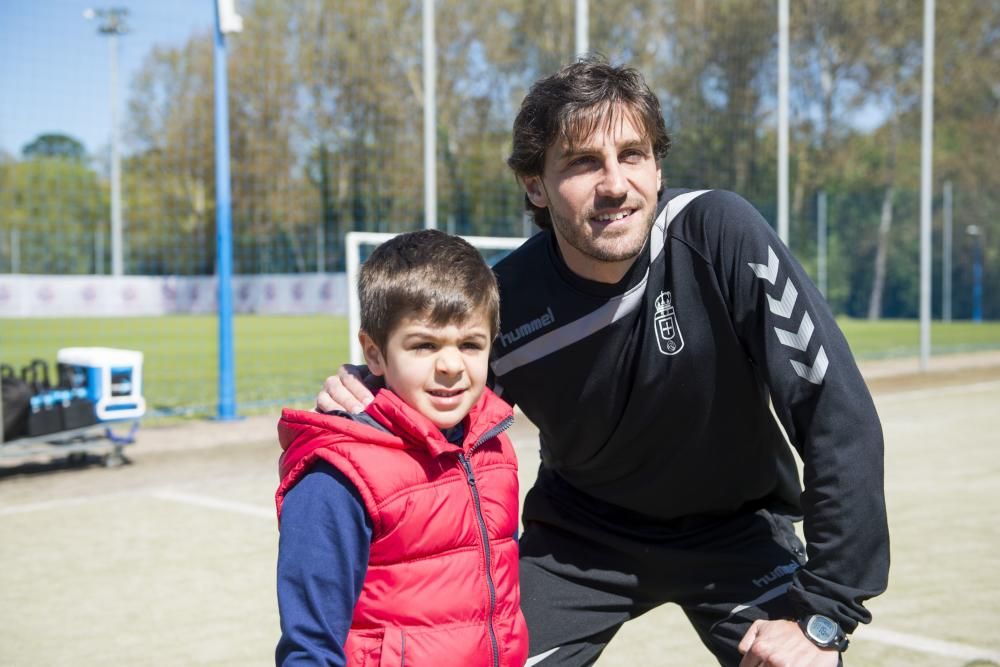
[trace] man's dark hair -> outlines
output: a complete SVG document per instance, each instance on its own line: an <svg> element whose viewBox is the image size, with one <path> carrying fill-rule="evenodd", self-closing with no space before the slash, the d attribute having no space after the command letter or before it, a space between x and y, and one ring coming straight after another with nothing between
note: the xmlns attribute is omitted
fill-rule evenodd
<svg viewBox="0 0 1000 667"><path fill-rule="evenodd" d="M484 315L489 323L492 340L499 328L499 294L495 276L478 251L464 239L435 230L423 230L399 235L379 245L361 267L358 284L361 319L360 326L383 352L393 330L405 319L411 317L425 318L435 325L464 322L476 315Z"/></svg>
<svg viewBox="0 0 1000 667"><path fill-rule="evenodd" d="M563 67L556 73L534 83L523 101L513 126L513 148L507 163L518 177L542 176L546 150L557 141L566 141L570 146L587 138L600 127L608 128L619 122L623 113L651 143L655 158L659 161L669 153L670 143L658 99L649 88L638 70L624 66L611 66L602 56L590 56ZM534 222L542 229L552 227L548 209L535 207L525 195L525 208L534 214Z"/></svg>

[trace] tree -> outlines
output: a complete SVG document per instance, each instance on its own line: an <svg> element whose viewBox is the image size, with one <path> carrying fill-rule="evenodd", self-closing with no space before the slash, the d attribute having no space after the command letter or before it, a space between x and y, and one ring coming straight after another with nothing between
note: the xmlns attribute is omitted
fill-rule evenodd
<svg viewBox="0 0 1000 667"><path fill-rule="evenodd" d="M873 276L867 314L868 320L878 319L882 314L882 304L886 281L890 237L900 176L898 159L902 140L913 140L913 125L902 125L919 101L921 64L922 60L920 16L908 3L896 0L869 8L866 22L873 28L867 49L864 51L865 63L872 85L874 101L881 103L886 112L886 122L876 135L881 137L884 145L884 161L877 179L882 182L883 193L879 219Z"/></svg>
<svg viewBox="0 0 1000 667"><path fill-rule="evenodd" d="M238 271L307 271L316 266L318 230L325 239L325 269L342 267L342 235L350 230L403 231L423 223L423 106L421 4L413 0L378 0L368 4L327 0L256 0L243 7L245 31L230 40L230 94L235 262ZM805 0L792 4L792 239L801 258L812 245L807 223L818 188L830 194L831 304L852 314L905 315L916 309L916 225L894 223L916 213L919 142L920 16L909 3ZM637 0L590 4L590 45L616 62L638 66L660 98L675 148L662 166L668 184L736 189L772 219L776 201L776 15L753 0ZM461 233L520 234L523 198L506 165L512 120L529 84L574 58L572 4L501 0L485 3L438 0L436 7L438 225ZM152 51L132 86L125 196L130 215L130 272L213 272L215 208L211 34L195 34L184 46ZM987 263L998 261L1000 186L987 146L1000 141L997 0L965 0L939 12L936 176L955 182L958 224L978 224L987 231ZM955 285L967 279L960 256Z"/></svg>
<svg viewBox="0 0 1000 667"><path fill-rule="evenodd" d="M945 7L939 6L936 35L934 174L936 183L952 181L955 193L955 285L954 304L956 316L966 316L971 312L972 244L963 231L967 225L977 225L982 232L986 285L997 285L997 273L1000 269L1000 173L996 168L995 147L1000 141L1000 13L995 0L965 0ZM1000 289L984 289L984 316L989 319L1000 318Z"/></svg>
<svg viewBox="0 0 1000 667"><path fill-rule="evenodd" d="M736 190L760 206L774 202L774 151L767 149L773 138L764 121L773 105L775 14L761 11L759 3L748 0L726 0L722 2L688 2L677 0L672 3L647 3L632 20L614 20L614 7L602 7L605 18L597 22L606 29L610 47L616 42L634 45L619 52L629 63L638 66L660 98L668 128L674 141L672 152L663 166L666 181L691 187L712 187ZM635 37L625 31L630 27Z"/></svg>
<svg viewBox="0 0 1000 667"><path fill-rule="evenodd" d="M791 4L790 29L790 127L791 200L790 205L790 242L805 265L811 266L815 224L814 207L819 190L830 192L832 183L843 170L843 162L851 158L842 151L854 131L849 122L863 105L868 84L868 72L860 58L867 38L865 26L866 0L844 0L835 4L818 0L804 0ZM844 295L842 282L828 283L827 299L832 304L840 303ZM833 265L839 267L852 256L833 256L838 259ZM835 201L828 199L833 210Z"/></svg>
<svg viewBox="0 0 1000 667"><path fill-rule="evenodd" d="M85 148L82 143L69 135L54 133L48 133L40 135L22 148L22 156L27 159L48 157L53 158L63 158L82 163L87 159Z"/></svg>
<svg viewBox="0 0 1000 667"><path fill-rule="evenodd" d="M194 34L183 47L154 47L132 81L126 129L126 140L130 151L123 165L123 203L129 212L128 255L128 272L151 274L211 274L214 268L214 171L212 41L209 33Z"/></svg>
<svg viewBox="0 0 1000 667"><path fill-rule="evenodd" d="M80 274L104 272L104 258L97 255L98 240L106 225L108 195L97 174L80 162L61 158L45 157L0 165L0 233L10 239L10 231L16 231L19 238L20 273Z"/></svg>

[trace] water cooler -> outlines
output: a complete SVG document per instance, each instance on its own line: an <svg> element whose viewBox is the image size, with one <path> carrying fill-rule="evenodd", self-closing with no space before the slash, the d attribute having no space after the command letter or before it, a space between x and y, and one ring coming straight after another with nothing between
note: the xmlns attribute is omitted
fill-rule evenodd
<svg viewBox="0 0 1000 667"><path fill-rule="evenodd" d="M146 404L142 394L142 377L143 353L139 351L98 347L74 347L59 349L57 356L59 384L76 389L85 389L87 398L94 402L97 419L102 422L138 418L145 414Z"/></svg>

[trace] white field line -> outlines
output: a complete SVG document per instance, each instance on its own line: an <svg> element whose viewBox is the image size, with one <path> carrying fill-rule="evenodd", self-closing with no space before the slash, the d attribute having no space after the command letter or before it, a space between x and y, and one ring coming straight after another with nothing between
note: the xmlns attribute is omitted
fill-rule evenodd
<svg viewBox="0 0 1000 667"><path fill-rule="evenodd" d="M25 513L85 505L90 503L136 496L136 492L121 492L56 499L45 501L0 507L0 517Z"/></svg>
<svg viewBox="0 0 1000 667"><path fill-rule="evenodd" d="M900 647L918 652L933 654L964 660L989 660L1000 663L1000 651L976 647L883 629L865 627L857 632L857 639L863 641L871 641Z"/></svg>
<svg viewBox="0 0 1000 667"><path fill-rule="evenodd" d="M226 500L213 497L180 492L168 489L152 490L149 495L157 499L243 514L276 521L276 511L272 508L266 508L256 505Z"/></svg>
<svg viewBox="0 0 1000 667"><path fill-rule="evenodd" d="M864 627L858 632L856 639L896 646L910 650L965 660L985 659L1000 662L1000 651L993 650L883 629ZM274 510L254 505L194 494L184 493L169 489L156 489L146 493L150 496L162 500L231 512L268 519L276 518ZM136 497L140 492L95 495L79 498L68 498L0 508L0 516L76 506L129 496ZM948 388L952 394L970 390L974 391L1000 387L1000 381ZM917 394L932 396L941 395L941 391L935 392L920 390L890 395L895 397L909 398Z"/></svg>
<svg viewBox="0 0 1000 667"><path fill-rule="evenodd" d="M981 659L1000 661L1000 653L986 649L887 630L866 628L859 634L858 639L892 645L923 653L927 653L968 660ZM257 506L164 489L155 491L151 495L160 499L272 519L275 515L274 511Z"/></svg>
<svg viewBox="0 0 1000 667"><path fill-rule="evenodd" d="M274 509L211 497L185 493L166 488L63 498L25 504L0 507L0 517L42 511L55 510L114 500L145 496L167 501L227 511L269 519L276 519L276 513Z"/></svg>
<svg viewBox="0 0 1000 667"><path fill-rule="evenodd" d="M960 395L968 393L976 393L1000 389L1000 380L983 382L930 389L922 389L875 394L874 398L877 403L892 402L933 398L950 395Z"/></svg>

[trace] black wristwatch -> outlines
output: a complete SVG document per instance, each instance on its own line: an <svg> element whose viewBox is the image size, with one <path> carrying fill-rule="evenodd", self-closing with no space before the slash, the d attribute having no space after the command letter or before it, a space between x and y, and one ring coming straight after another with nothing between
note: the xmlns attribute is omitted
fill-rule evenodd
<svg viewBox="0 0 1000 667"><path fill-rule="evenodd" d="M836 621L824 615L814 614L798 621L800 627L807 638L822 649L835 649L841 652L847 649L849 642L846 635Z"/></svg>

